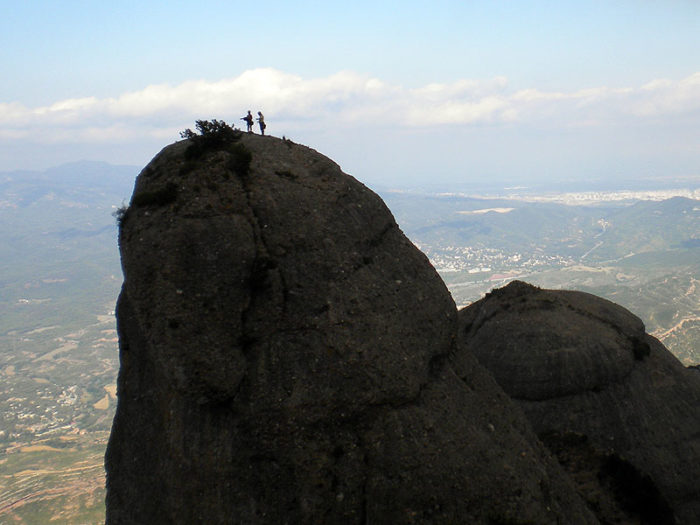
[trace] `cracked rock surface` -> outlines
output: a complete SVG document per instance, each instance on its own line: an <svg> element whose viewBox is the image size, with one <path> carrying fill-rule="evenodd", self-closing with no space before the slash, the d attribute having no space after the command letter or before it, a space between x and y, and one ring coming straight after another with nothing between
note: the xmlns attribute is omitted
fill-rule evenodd
<svg viewBox="0 0 700 525"><path fill-rule="evenodd" d="M138 176L130 207L119 228L124 280L117 311L121 365L118 383L118 405L106 458L108 523L242 523L597 523L566 475L536 437L523 414L469 352L456 351L457 311L448 291L424 255L404 236L381 199L318 152L285 140L245 134L232 146L220 146L191 159L186 140L165 148Z"/></svg>

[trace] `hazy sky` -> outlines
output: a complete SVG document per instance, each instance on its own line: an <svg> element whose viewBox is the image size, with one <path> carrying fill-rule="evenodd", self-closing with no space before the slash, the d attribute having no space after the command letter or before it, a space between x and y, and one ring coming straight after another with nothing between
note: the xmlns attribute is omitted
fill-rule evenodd
<svg viewBox="0 0 700 525"><path fill-rule="evenodd" d="M526 184L533 179L561 180L671 178L700 181L700 2L694 0L580 1L356 1L148 1L0 1L0 171L42 168L83 158L141 166L198 118L216 118L235 123L249 109L265 113L269 133L304 143L335 159L346 172L371 185L468 184L494 179Z"/></svg>

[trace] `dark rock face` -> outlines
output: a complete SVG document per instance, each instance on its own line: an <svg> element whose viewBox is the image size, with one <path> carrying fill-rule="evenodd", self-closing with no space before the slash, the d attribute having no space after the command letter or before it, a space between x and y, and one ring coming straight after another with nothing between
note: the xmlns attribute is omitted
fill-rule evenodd
<svg viewBox="0 0 700 525"><path fill-rule="evenodd" d="M684 367L655 339L645 333L642 322L622 307L600 298L580 292L544 290L516 281L459 312L460 346L464 351L473 352L508 394L519 403L535 430L577 482L584 497L605 521L614 522L614 516L622 511L631 522L673 523L673 512L681 523L700 523L700 377Z"/></svg>
<svg viewBox="0 0 700 525"><path fill-rule="evenodd" d="M469 352L456 352L457 313L448 291L426 258L406 239L379 198L316 151L275 138L248 135L193 156L185 141L164 149L138 176L130 208L120 224L120 243L125 280L118 304L121 367L118 381L119 401L107 454L107 523L152 523L596 523L566 475L534 435L525 417Z"/></svg>

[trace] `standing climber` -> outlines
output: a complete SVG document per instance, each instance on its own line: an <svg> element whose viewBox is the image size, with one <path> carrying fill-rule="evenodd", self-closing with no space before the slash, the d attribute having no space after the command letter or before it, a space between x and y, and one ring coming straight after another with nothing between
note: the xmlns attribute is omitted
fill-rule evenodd
<svg viewBox="0 0 700 525"><path fill-rule="evenodd" d="M261 135L265 135L265 131L266 125L264 121L264 117L261 111L258 111L258 119L257 119L259 124Z"/></svg>
<svg viewBox="0 0 700 525"><path fill-rule="evenodd" d="M240 119L245 121L247 126L247 132L251 134L253 130L254 118L252 115L250 110L248 110L248 112L246 116Z"/></svg>

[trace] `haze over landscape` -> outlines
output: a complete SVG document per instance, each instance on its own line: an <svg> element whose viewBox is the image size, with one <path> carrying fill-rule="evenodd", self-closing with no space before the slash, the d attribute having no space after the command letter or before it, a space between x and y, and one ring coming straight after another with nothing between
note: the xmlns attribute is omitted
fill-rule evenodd
<svg viewBox="0 0 700 525"><path fill-rule="evenodd" d="M357 2L345 5L316 1L248 3L213 1L104 4L73 1L25 2L6 6L0 19L0 245L0 509L0 524L6 518L18 523L98 523L104 516L103 455L115 408L118 349L113 309L122 281L114 212L128 203L137 173L161 150L198 119L221 119L240 128L247 109L264 112L269 134L317 149L382 197L407 237L427 255L459 307L475 302L493 288L518 278L543 287L583 290L618 303L641 318L647 332L657 338L686 366L700 365L700 6L695 1L550 2Z"/></svg>

